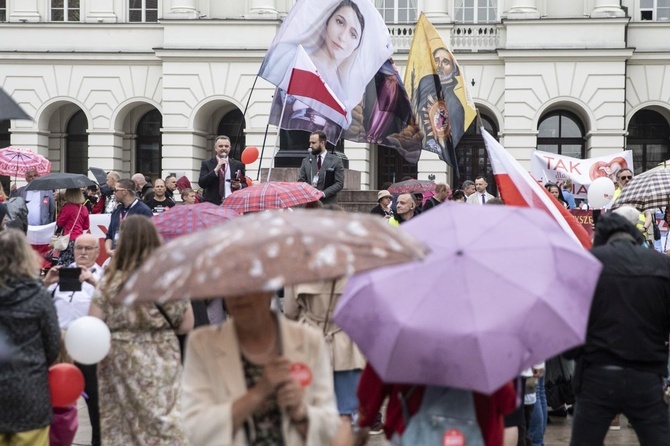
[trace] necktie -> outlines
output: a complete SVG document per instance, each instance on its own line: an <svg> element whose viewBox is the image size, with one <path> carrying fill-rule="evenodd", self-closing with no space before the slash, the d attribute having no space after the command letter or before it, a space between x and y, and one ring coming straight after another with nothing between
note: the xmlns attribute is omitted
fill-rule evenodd
<svg viewBox="0 0 670 446"><path fill-rule="evenodd" d="M322 157L320 154L317 159L317 168L320 172L320 170L322 166Z"/></svg>
<svg viewBox="0 0 670 446"><path fill-rule="evenodd" d="M224 164L221 168L219 172L219 193L222 198L224 198L225 194L225 177L226 165Z"/></svg>
<svg viewBox="0 0 670 446"><path fill-rule="evenodd" d="M482 204L485 204L486 203L485 198L485 194L482 194L481 197Z"/></svg>

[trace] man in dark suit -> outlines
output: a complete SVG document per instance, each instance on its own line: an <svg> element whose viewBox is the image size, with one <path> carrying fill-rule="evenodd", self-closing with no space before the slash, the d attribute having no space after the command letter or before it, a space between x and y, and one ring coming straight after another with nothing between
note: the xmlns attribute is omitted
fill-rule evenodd
<svg viewBox="0 0 670 446"><path fill-rule="evenodd" d="M327 137L323 131L316 131L311 134L309 138L311 154L303 159L298 179L299 182L306 182L324 192L321 202L325 204L337 204L337 193L343 189L344 183L344 169L342 159L333 153L328 154L326 149Z"/></svg>
<svg viewBox="0 0 670 446"><path fill-rule="evenodd" d="M215 157L208 160L202 161L198 184L203 190L203 197L204 201L212 203L216 205L220 205L225 197L229 195L236 190L246 187L245 174L245 165L240 162L230 158L231 143L229 137L221 135L216 137L214 143Z"/></svg>

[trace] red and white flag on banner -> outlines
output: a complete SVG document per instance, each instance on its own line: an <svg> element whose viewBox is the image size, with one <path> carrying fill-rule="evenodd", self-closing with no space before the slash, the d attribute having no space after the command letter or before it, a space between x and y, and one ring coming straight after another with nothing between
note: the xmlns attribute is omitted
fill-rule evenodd
<svg viewBox="0 0 670 446"><path fill-rule="evenodd" d="M592 248L592 242L588 234L572 215L554 198L509 154L505 148L501 145L482 127L481 130L500 195L505 204L542 209L552 216L564 230L586 249Z"/></svg>
<svg viewBox="0 0 670 446"><path fill-rule="evenodd" d="M287 94L291 95L303 103L313 108L318 104L322 104L326 106L331 110L346 119L347 113L345 106L338 98L319 73L316 67L305 51L302 45L298 45L298 49L296 55L289 82L286 90Z"/></svg>

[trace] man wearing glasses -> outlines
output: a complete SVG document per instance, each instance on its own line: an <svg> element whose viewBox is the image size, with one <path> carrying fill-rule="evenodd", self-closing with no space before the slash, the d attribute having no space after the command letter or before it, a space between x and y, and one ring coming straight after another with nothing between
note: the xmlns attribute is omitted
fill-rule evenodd
<svg viewBox="0 0 670 446"><path fill-rule="evenodd" d="M97 282L102 278L103 272L102 268L96 263L100 250L98 238L89 233L80 235L75 241L74 248L75 261L67 268L81 268L79 279L81 286L81 291L62 291L59 282L59 274L60 266L51 268L45 278L44 282L52 296L56 309L61 330L67 330L73 321L87 315ZM96 375L96 365L86 365L74 363L82 372L85 379L85 392L88 397L86 401L92 429L91 445L100 446L100 435L97 380Z"/></svg>
<svg viewBox="0 0 670 446"><path fill-rule="evenodd" d="M616 174L617 184L617 188L614 193L614 199L616 200L619 196L624 186L628 184L632 180L633 176L631 169L627 168L623 168L618 170Z"/></svg>
<svg viewBox="0 0 670 446"><path fill-rule="evenodd" d="M120 224L128 215L143 215L151 218L153 215L150 208L143 202L138 199L135 192L135 183L130 179L122 179L117 182L113 191L116 202L119 204L111 215L105 242L105 249L109 257L112 257L118 241Z"/></svg>

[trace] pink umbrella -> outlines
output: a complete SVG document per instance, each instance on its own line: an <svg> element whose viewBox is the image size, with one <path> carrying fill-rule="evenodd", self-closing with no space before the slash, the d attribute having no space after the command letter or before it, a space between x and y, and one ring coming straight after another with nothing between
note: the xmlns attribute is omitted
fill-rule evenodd
<svg viewBox="0 0 670 446"><path fill-rule="evenodd" d="M351 278L339 303L334 319L353 339L385 382L423 384L463 388L491 394L526 368L584 342L591 302L602 265L589 253L577 244L544 212L529 208L497 206L472 206L456 203L447 203L415 218L400 227L428 245L431 251L424 260L362 273Z"/></svg>
<svg viewBox="0 0 670 446"><path fill-rule="evenodd" d="M11 146L0 150L0 175L5 175L17 177L24 174L29 171L35 170L41 175L45 175L49 173L51 168L51 162L43 156L36 153L31 150Z"/></svg>
<svg viewBox="0 0 670 446"><path fill-rule="evenodd" d="M190 234L235 218L240 217L240 214L229 209L224 208L207 202L197 204L176 206L154 217L153 221L158 231L166 242L187 234Z"/></svg>

